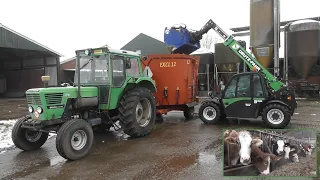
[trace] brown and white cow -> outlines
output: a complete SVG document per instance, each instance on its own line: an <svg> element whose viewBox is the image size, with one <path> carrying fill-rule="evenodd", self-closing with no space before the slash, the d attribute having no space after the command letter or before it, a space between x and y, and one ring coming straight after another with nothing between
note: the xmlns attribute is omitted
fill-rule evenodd
<svg viewBox="0 0 320 180"><path fill-rule="evenodd" d="M227 164L228 160L228 155L229 153L230 161L231 165L236 165L239 159L240 159L240 163L244 165L248 165L251 161L251 149L252 145L256 146L260 146L263 142L261 139L252 137L249 131L242 130L242 131L237 132L233 130L228 132L226 130L225 134L229 136L225 138L224 143L224 150L225 164Z"/></svg>
<svg viewBox="0 0 320 180"><path fill-rule="evenodd" d="M315 147L311 144L305 145L301 145L300 143L300 148L301 152L300 150L301 154L300 152L301 155L307 157L305 156L310 156L312 152L312 151Z"/></svg>
<svg viewBox="0 0 320 180"><path fill-rule="evenodd" d="M254 165L258 170L261 174L266 175L270 173L270 169L271 169L270 165L272 161L277 161L281 159L281 157L279 157L273 154L267 153L262 152L258 146L252 146L252 147L251 155L252 161Z"/></svg>

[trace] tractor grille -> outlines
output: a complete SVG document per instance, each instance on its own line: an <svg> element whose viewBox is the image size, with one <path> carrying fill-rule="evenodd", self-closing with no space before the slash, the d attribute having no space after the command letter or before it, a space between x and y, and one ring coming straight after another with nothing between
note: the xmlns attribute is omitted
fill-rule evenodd
<svg viewBox="0 0 320 180"><path fill-rule="evenodd" d="M50 94L45 94L45 98L47 106L48 105L52 105L61 104L62 101L63 93L52 93Z"/></svg>
<svg viewBox="0 0 320 180"><path fill-rule="evenodd" d="M29 104L37 105L41 105L41 101L40 96L39 94L26 94L27 102Z"/></svg>

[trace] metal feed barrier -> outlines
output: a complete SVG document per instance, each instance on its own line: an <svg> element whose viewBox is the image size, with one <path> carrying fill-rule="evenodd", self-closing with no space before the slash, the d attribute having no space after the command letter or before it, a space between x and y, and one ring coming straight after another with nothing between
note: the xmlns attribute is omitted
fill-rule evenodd
<svg viewBox="0 0 320 180"><path fill-rule="evenodd" d="M266 153L273 153L272 140L276 141L280 139L285 140L291 144L296 144L299 148L299 144L311 143L312 145L316 138L310 138L312 137L307 138L295 139L294 138L283 135L283 132L288 132L284 130L279 132L272 131L248 130L252 135L254 137L258 137L263 140L263 144L264 145L260 146L261 151L262 151ZM253 166L253 164L245 165L243 165L238 161L236 165L231 165L231 163L229 151L229 145L227 145L228 151L228 153L226 157L223 158L227 158L227 165L224 165L224 172L227 172L239 170L245 168L249 168L249 167Z"/></svg>

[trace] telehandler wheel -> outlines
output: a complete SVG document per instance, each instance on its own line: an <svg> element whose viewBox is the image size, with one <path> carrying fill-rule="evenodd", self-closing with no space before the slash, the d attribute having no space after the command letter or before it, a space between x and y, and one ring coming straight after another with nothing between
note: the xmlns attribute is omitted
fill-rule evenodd
<svg viewBox="0 0 320 180"><path fill-rule="evenodd" d="M58 131L56 139L56 148L59 154L66 159L71 160L75 160L80 159L88 155L93 143L94 137L93 131L91 126L87 121L80 119L73 119L66 122L62 125Z"/></svg>
<svg viewBox="0 0 320 180"><path fill-rule="evenodd" d="M186 107L184 110L184 118L185 116L186 120L189 120L193 118L195 109L193 108L195 107Z"/></svg>
<svg viewBox="0 0 320 180"><path fill-rule="evenodd" d="M121 99L119 107L120 121L120 125L124 128L124 132L132 137L140 137L145 136L150 133L152 129L155 122L156 116L156 107L155 98L149 89L140 87L131 90L125 93Z"/></svg>
<svg viewBox="0 0 320 180"><path fill-rule="evenodd" d="M215 103L209 102L204 102L199 109L199 116L202 121L206 124L216 124L221 118L221 114L220 109Z"/></svg>
<svg viewBox="0 0 320 180"><path fill-rule="evenodd" d="M24 121L25 121L31 118L28 116L24 117L23 117L18 120L13 127L12 132L12 140L14 144L16 147L25 151L29 151L38 149L47 141L49 133L45 132L35 131L33 131L29 129L23 128L21 127Z"/></svg>
<svg viewBox="0 0 320 180"><path fill-rule="evenodd" d="M291 119L290 112L287 107L284 106L279 104L269 104L271 105L267 105L263 110L262 114L262 118L266 126L270 128L282 129L288 125Z"/></svg>

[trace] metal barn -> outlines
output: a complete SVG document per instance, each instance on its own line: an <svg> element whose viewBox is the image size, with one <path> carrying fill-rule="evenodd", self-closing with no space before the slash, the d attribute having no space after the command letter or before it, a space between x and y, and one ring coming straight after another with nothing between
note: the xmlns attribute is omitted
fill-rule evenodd
<svg viewBox="0 0 320 180"><path fill-rule="evenodd" d="M49 86L58 86L60 83L59 74L60 60L59 60L62 55L35 41L5 26L0 23L0 97L24 97L26 90L30 88L36 88L43 87L43 84L41 80L41 76L46 75L50 75L51 79L49 82Z"/></svg>

